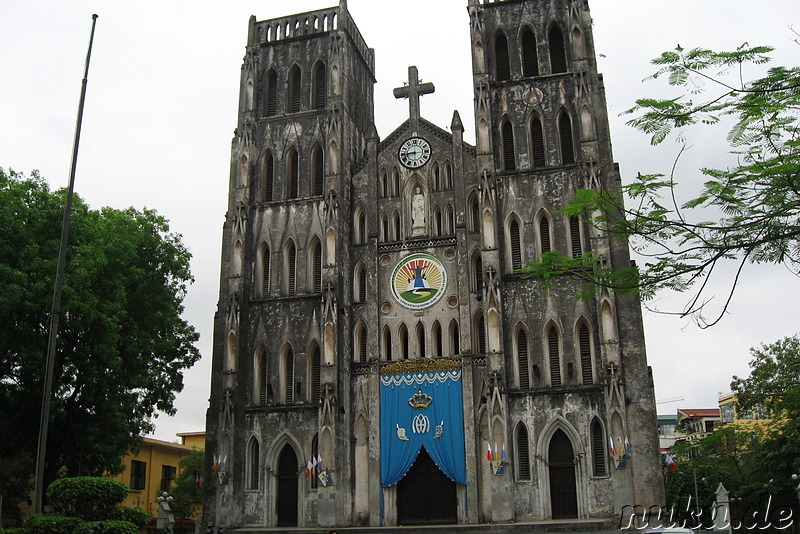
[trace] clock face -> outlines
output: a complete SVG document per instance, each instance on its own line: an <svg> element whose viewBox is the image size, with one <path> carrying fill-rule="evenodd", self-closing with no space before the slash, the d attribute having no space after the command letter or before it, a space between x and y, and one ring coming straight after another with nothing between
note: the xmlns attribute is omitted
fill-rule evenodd
<svg viewBox="0 0 800 534"><path fill-rule="evenodd" d="M401 146L398 152L398 157L402 165L408 168L418 168L427 163L430 158L431 152L431 148L429 143L425 139L417 137L412 137L405 141Z"/></svg>

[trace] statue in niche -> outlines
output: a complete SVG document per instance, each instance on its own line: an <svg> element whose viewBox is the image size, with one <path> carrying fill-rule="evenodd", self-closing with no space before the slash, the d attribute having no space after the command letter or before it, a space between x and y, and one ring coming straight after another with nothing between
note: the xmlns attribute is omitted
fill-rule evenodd
<svg viewBox="0 0 800 534"><path fill-rule="evenodd" d="M411 215L412 221L412 235L420 235L424 234L425 226L425 198L421 186L416 185L412 199Z"/></svg>

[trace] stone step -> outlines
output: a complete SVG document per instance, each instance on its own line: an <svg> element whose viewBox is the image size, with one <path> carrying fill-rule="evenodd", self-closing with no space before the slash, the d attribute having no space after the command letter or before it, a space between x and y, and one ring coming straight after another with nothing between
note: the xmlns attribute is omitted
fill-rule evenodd
<svg viewBox="0 0 800 534"><path fill-rule="evenodd" d="M277 528L269 528L249 527L233 530L225 530L225 534L257 534L278 533L301 534L445 534L453 533L460 534L514 534L518 533L533 534L548 534L552 533L575 534L604 534L619 533L619 528L615 519L595 519L581 520L572 519L566 520L533 521L497 524L463 524L372 527L353 527L319 528L307 527L291 528L287 527Z"/></svg>

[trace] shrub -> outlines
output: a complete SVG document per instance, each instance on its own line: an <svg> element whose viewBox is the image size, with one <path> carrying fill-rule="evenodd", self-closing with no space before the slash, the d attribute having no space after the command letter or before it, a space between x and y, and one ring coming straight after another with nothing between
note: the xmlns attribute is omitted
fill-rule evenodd
<svg viewBox="0 0 800 534"><path fill-rule="evenodd" d="M140 534L141 529L134 524L128 521L121 521L109 520L100 522L103 528L102 532L106 534ZM95 532L95 526L97 522L88 522L83 525L80 530L76 530L73 534L91 534Z"/></svg>
<svg viewBox="0 0 800 534"><path fill-rule="evenodd" d="M0 534L31 534L31 531L29 529L22 527L8 527L4 528L0 527Z"/></svg>
<svg viewBox="0 0 800 534"><path fill-rule="evenodd" d="M87 523L81 519L76 517L70 517L53 514L39 514L25 517L23 521L24 526L28 533L33 534L75 534Z"/></svg>
<svg viewBox="0 0 800 534"><path fill-rule="evenodd" d="M108 478L98 477L74 477L59 479L50 484L46 493L48 501L56 512L66 515L78 517L85 520L94 520L99 518L99 512L112 508L125 499L129 492L129 488L122 483Z"/></svg>
<svg viewBox="0 0 800 534"><path fill-rule="evenodd" d="M104 521L108 520L127 521L141 528L149 524L151 519L149 514L145 511L139 508L121 507L116 507L102 511L100 519Z"/></svg>

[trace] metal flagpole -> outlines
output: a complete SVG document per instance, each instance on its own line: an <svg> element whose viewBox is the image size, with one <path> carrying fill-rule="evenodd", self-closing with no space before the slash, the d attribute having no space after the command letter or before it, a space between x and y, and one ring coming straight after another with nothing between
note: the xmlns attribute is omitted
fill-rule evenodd
<svg viewBox="0 0 800 534"><path fill-rule="evenodd" d="M97 15L93 13L91 31L83 78L74 138L68 189L63 221L51 316L49 338L43 394L36 463L35 484L35 514L42 514L43 492L43 484L48 426L50 414L50 402L52 387L56 346L60 313L61 296L63 284L66 250L68 237L76 167L89 65Z"/></svg>

